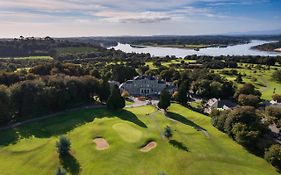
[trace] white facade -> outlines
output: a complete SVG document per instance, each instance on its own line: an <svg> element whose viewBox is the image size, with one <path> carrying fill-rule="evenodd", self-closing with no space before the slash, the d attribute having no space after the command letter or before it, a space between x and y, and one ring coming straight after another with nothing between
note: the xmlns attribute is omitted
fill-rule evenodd
<svg viewBox="0 0 281 175"><path fill-rule="evenodd" d="M155 95L159 95L162 90L167 87L169 90L173 91L174 87L166 83L165 81L156 79L155 77L149 76L138 76L133 79L134 80L129 80L121 84L119 87L121 90L125 90L129 92L130 95L135 95L133 96L139 95L146 96Z"/></svg>

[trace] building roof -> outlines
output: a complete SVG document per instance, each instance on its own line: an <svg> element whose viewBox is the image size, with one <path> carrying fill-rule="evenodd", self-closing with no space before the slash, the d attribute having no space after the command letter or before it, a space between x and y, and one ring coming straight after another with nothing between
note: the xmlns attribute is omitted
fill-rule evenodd
<svg viewBox="0 0 281 175"><path fill-rule="evenodd" d="M213 98L211 99L209 99L207 103L207 105L211 107L212 106L219 101L219 99Z"/></svg>
<svg viewBox="0 0 281 175"><path fill-rule="evenodd" d="M148 79L151 80L158 80L154 77L152 76L140 75L142 76L137 76L133 79L136 80Z"/></svg>

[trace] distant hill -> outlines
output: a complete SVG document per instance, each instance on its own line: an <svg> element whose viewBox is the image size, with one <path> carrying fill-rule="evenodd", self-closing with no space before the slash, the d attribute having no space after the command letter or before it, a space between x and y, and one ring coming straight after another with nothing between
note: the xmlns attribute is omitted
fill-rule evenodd
<svg viewBox="0 0 281 175"><path fill-rule="evenodd" d="M281 35L281 29L275 29L277 30L272 30L256 31L240 32L229 33L226 35Z"/></svg>

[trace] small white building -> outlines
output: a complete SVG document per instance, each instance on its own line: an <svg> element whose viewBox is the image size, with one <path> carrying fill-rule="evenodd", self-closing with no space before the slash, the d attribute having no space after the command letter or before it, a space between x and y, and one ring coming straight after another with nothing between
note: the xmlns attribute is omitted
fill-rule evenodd
<svg viewBox="0 0 281 175"><path fill-rule="evenodd" d="M164 88L167 88L171 94L172 93L175 91L175 87L174 85L163 80L160 80L152 76L137 76L132 80L128 80L120 85L119 87L122 91L124 90L128 91L130 95L137 96L146 96L159 95Z"/></svg>
<svg viewBox="0 0 281 175"><path fill-rule="evenodd" d="M209 99L205 105L204 111L205 113L209 113L210 114L213 109L223 110L227 110L231 109L237 105L237 104L230 100L223 100L215 98L211 98L213 99Z"/></svg>

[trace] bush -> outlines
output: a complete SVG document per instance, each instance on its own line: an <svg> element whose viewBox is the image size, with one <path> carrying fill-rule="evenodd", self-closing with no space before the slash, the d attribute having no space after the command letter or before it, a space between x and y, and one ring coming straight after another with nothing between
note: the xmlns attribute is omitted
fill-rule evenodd
<svg viewBox="0 0 281 175"><path fill-rule="evenodd" d="M281 145L277 144L270 146L265 152L264 158L275 167L279 169L281 169Z"/></svg>
<svg viewBox="0 0 281 175"><path fill-rule="evenodd" d="M62 156L69 154L70 149L71 145L70 141L66 136L62 136L58 139L60 140L56 143L57 151L61 157Z"/></svg>

